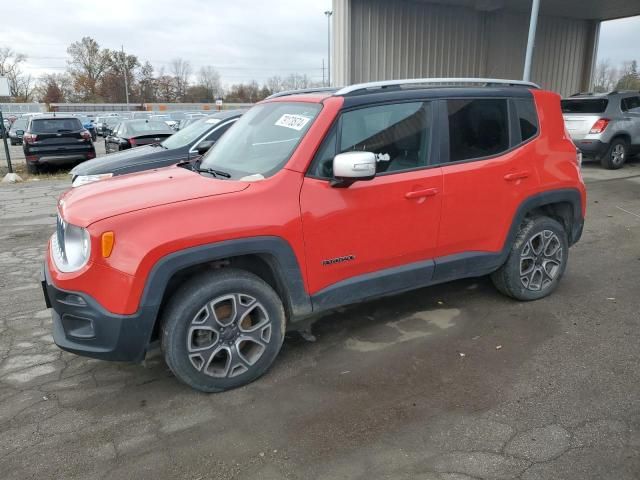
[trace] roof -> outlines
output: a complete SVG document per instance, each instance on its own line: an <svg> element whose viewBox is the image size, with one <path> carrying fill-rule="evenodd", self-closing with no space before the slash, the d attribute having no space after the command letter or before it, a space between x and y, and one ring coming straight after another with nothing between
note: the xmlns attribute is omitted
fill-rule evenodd
<svg viewBox="0 0 640 480"><path fill-rule="evenodd" d="M640 15L640 2L631 0L563 0L561 1L542 1L540 7L540 14L551 16L579 19L588 19L602 21ZM468 7L483 11L493 11L502 9L520 12L531 12L531 0L416 0L425 3L433 3Z"/></svg>

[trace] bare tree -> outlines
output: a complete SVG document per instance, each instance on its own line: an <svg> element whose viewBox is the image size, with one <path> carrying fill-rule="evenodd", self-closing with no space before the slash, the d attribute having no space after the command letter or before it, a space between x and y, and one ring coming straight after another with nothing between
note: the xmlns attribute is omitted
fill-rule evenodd
<svg viewBox="0 0 640 480"><path fill-rule="evenodd" d="M101 49L98 43L90 37L83 37L81 41L75 42L70 45L67 50L70 58L67 62L69 67L69 71L74 81L74 85L81 97L85 100L96 100L98 83L110 64L110 51Z"/></svg>
<svg viewBox="0 0 640 480"><path fill-rule="evenodd" d="M10 93L12 97L20 97L24 95L24 81L22 78L21 64L25 62L27 58L24 54L17 53L8 47L0 48L0 76L7 77L9 85Z"/></svg>
<svg viewBox="0 0 640 480"><path fill-rule="evenodd" d="M178 57L170 61L170 70L175 82L176 94L177 99L181 100L185 96L187 88L189 85L189 80L192 71L190 63L188 61Z"/></svg>
<svg viewBox="0 0 640 480"><path fill-rule="evenodd" d="M220 74L211 66L205 66L200 69L198 76L198 84L203 87L206 92L207 98L208 100L212 100L221 95L222 91L220 80Z"/></svg>
<svg viewBox="0 0 640 480"><path fill-rule="evenodd" d="M282 91L285 90L284 82L282 78L282 77L276 75L271 77L267 79L266 83L266 87L273 93L277 93Z"/></svg>

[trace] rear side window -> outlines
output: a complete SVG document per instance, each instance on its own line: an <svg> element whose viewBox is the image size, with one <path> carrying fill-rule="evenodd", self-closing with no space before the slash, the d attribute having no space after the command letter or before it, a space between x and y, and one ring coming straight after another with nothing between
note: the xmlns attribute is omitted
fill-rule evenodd
<svg viewBox="0 0 640 480"><path fill-rule="evenodd" d="M80 130L83 128L79 119L75 118L52 118L48 119L36 119L32 120L30 129L32 133L60 133Z"/></svg>
<svg viewBox="0 0 640 480"><path fill-rule="evenodd" d="M507 103L506 99L452 99L447 101L448 118L449 128L450 162L454 162L481 158L499 154L509 149L509 127Z"/></svg>
<svg viewBox="0 0 640 480"><path fill-rule="evenodd" d="M599 114L604 113L608 105L608 99L566 99L561 101L562 112L565 113L592 114Z"/></svg>
<svg viewBox="0 0 640 480"><path fill-rule="evenodd" d="M621 100L621 107L622 111L626 112L629 111L640 111L640 97L635 96L637 97L631 97L625 98Z"/></svg>
<svg viewBox="0 0 640 480"><path fill-rule="evenodd" d="M533 99L514 99L515 107L520 129L521 141L524 142L535 136L538 131L538 120L537 113Z"/></svg>

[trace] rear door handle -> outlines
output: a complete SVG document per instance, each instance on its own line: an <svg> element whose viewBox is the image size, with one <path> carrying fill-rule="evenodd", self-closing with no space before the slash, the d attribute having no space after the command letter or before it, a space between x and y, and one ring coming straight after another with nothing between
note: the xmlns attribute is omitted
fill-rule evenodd
<svg viewBox="0 0 640 480"><path fill-rule="evenodd" d="M507 181L514 181L527 178L531 175L529 171L518 171L520 172L515 172L504 175L504 179Z"/></svg>
<svg viewBox="0 0 640 480"><path fill-rule="evenodd" d="M428 188L430 189L425 189L412 191L405 194L405 198L409 199L413 199L429 197L437 195L440 191L436 188Z"/></svg>

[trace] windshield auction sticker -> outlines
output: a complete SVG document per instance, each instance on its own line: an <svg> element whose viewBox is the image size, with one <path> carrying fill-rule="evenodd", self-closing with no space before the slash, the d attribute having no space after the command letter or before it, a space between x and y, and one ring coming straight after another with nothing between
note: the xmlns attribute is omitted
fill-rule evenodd
<svg viewBox="0 0 640 480"><path fill-rule="evenodd" d="M276 126L280 126L296 130L297 131L301 131L311 118L300 115L290 114L283 114L275 123Z"/></svg>

